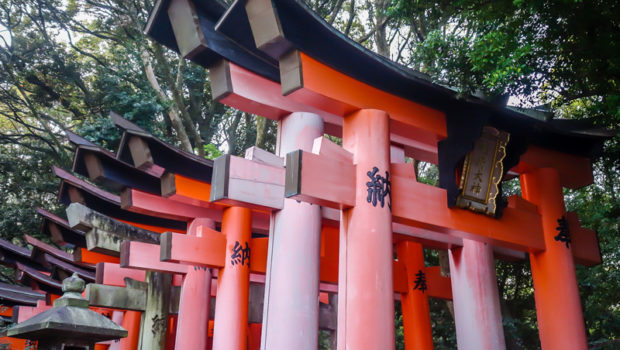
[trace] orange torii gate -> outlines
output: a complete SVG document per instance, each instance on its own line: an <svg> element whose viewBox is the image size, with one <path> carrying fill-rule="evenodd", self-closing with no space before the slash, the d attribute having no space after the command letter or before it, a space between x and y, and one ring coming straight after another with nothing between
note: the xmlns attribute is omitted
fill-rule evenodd
<svg viewBox="0 0 620 350"><path fill-rule="evenodd" d="M223 248L221 235L213 231L203 230L200 237L190 237L183 235L177 235L163 234L162 239L162 257L166 260L177 260L170 257L176 254L181 261L214 267L223 267ZM122 206L126 209L158 216L166 216L175 211L174 207L185 205L179 203L131 189L126 191L121 200ZM144 243L127 243L120 249L122 254L121 265L142 268L154 268L158 265L154 262L147 263L150 249L146 249ZM141 131L140 135L136 134L137 130L133 130L129 138L126 133L123 138L135 147L130 148L133 159L145 159L145 154L155 154L147 146L148 135ZM256 243L265 239L253 239L250 245L252 260L252 270L259 273L265 273L265 249L256 249L262 246ZM442 283L435 276L439 277L438 270L431 269L429 275L429 295L444 297L449 297L444 288L439 287ZM334 272L329 270L332 265L335 270L335 264L324 264L328 262L337 260L335 256L324 258L321 270L327 275L327 280L335 281ZM261 158L262 161L267 162L269 157L273 160L278 159L281 168L283 160L258 149L252 149L249 153L255 159ZM201 193L188 191L183 196L183 203L201 203L200 199ZM396 288L400 293L407 294L406 279L401 277L397 281L403 281ZM204 201L203 213L208 213L219 206ZM196 179L192 179L193 183L199 188L209 187L209 183L203 183ZM117 117L113 117L116 123L136 129ZM397 270L400 276L406 276L402 267ZM280 193L279 201L283 202L283 197ZM165 183L162 179L162 188L166 188ZM152 167L155 161L148 161ZM178 181L176 176L171 180ZM134 245L141 248L130 248ZM279 186L283 189L283 181ZM124 200L131 197L130 201ZM129 253L130 249L135 253ZM135 146L142 144L139 148ZM282 174L284 169L280 168ZM177 240L174 244L173 239ZM266 207L258 205L262 208Z"/></svg>
<svg viewBox="0 0 620 350"><path fill-rule="evenodd" d="M393 348L392 309L393 223L420 228L426 241L448 241L450 236L461 243L451 246L451 273L459 348L504 348L491 246L530 253L535 284L542 348L585 347L585 336L576 287L568 231L584 237L576 255L591 263L600 260L594 234L565 219L560 186L575 188L591 183L590 152L599 147L604 137L582 135L572 128L541 122L524 114L471 98L459 99L454 93L361 48L316 18L300 1L270 0L237 1L225 12L221 5L183 0L157 3L146 29L156 39L211 70L214 98L238 108L278 120L293 112L311 112L321 117L329 134L342 137L344 152L292 152L287 157L285 193L288 197L336 209L340 212L339 297L339 348ZM402 147L407 156L439 164L441 189L419 183L411 175L413 169L402 164L390 164L390 144ZM502 208L498 182L506 175L522 177L524 195L509 198L507 208ZM564 305L555 303L553 285L569 290ZM488 152L488 133L494 143L495 152ZM558 337L552 323L568 332ZM290 324L284 331L298 331L298 324ZM455 207L473 207L477 213ZM553 266L553 262L568 261L565 265ZM486 176L478 182L468 183L479 176ZM567 313L557 318L558 309ZM510 139L498 137L510 132Z"/></svg>

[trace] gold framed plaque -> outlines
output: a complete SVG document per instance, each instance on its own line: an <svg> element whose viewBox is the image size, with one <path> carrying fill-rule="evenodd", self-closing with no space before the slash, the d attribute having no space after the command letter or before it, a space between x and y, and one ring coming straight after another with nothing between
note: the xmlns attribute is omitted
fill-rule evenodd
<svg viewBox="0 0 620 350"><path fill-rule="evenodd" d="M491 216L494 216L497 208L496 198L499 193L498 187L502 177L503 171L503 160L506 155L506 146L510 137L509 133L501 131L491 127L485 126L482 133L481 137L475 141L473 150L466 156L462 171L461 180L459 186L461 192L457 198L456 206Z"/></svg>

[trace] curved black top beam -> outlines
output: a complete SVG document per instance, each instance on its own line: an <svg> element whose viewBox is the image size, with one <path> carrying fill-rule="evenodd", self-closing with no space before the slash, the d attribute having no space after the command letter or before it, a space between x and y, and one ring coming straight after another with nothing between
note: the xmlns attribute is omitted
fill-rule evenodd
<svg viewBox="0 0 620 350"><path fill-rule="evenodd" d="M125 131L123 134L117 153L117 158L126 163L134 164L134 160L131 154L129 142L133 136L141 140L141 145L135 147L149 148L142 151L151 158L149 161L158 166L170 172L181 175L204 182L211 183L213 161L209 159L205 159L168 144L149 133L141 129L120 116L111 114L111 118L114 124Z"/></svg>
<svg viewBox="0 0 620 350"><path fill-rule="evenodd" d="M12 285L0 282L0 302L4 305L12 306L17 305L21 305L36 306L37 301L46 299L45 294L38 292L26 287L17 285Z"/></svg>
<svg viewBox="0 0 620 350"><path fill-rule="evenodd" d="M245 42L239 43L215 31L215 25L226 10L226 6L220 2L215 0L206 1L188 0L159 0L153 9L144 31L155 40L177 52L181 52L173 31L173 21L179 21L182 25L193 21L193 16L186 15L192 11L198 19L198 25L203 33L197 35L202 38L201 48L197 49L186 55L192 61L204 67L208 67L224 58L255 73L274 81L279 81L278 65L276 61L253 46L244 46ZM168 11L171 4L175 5L172 11ZM250 26L246 18L245 25ZM244 25L240 21L237 25ZM182 40L189 40L185 36ZM172 18L168 13L172 13Z"/></svg>
<svg viewBox="0 0 620 350"><path fill-rule="evenodd" d="M59 217L42 208L37 208L37 213L43 217L41 224L41 231L42 233L51 237L52 241L58 245L71 245L79 247L86 247L86 240L83 232L71 229L68 223L65 219Z"/></svg>
<svg viewBox="0 0 620 350"><path fill-rule="evenodd" d="M160 181L158 177L145 171L136 168L129 164L117 159L114 155L96 146L81 145L76 148L73 163L73 171L115 191L120 191L127 187L129 187L153 194L160 195L161 191Z"/></svg>
<svg viewBox="0 0 620 350"><path fill-rule="evenodd" d="M461 122L452 119L466 118L471 120L479 117L465 112L474 110L484 114L476 124L487 124L498 127L512 133L533 135L527 138L527 142L568 153L591 157L598 156L603 140L610 135L603 133L583 132L583 126L579 127L565 123L550 123L533 118L527 114L479 99L472 96L466 97L458 96L456 91L434 83L425 75L402 66L363 47L328 24L310 9L300 0L237 0L220 20L217 29L228 36L237 38L246 37L245 41L237 40L245 45L255 41L257 47L275 59L292 50L297 49L328 66L355 79L382 90L403 98L446 112L448 127L451 122L456 130ZM253 40L249 42L247 30L243 23L249 20L252 29ZM270 6L273 13L268 14L265 8ZM455 136L448 131L448 138ZM472 132L479 135L480 131Z"/></svg>
<svg viewBox="0 0 620 350"><path fill-rule="evenodd" d="M83 201L83 204L95 211L114 218L142 224L185 231L188 223L180 221L156 217L128 211L121 209L120 204L120 197L100 189L72 175L68 172L54 166L53 170L56 176L62 179L60 186L58 198L61 203L68 205L76 201ZM82 198L71 198L73 192Z"/></svg>

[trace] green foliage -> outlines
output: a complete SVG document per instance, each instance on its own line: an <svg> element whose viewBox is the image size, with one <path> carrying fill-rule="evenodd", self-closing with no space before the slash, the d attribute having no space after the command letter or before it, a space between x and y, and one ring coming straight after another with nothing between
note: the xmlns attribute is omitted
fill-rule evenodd
<svg viewBox="0 0 620 350"><path fill-rule="evenodd" d="M204 145L204 147L205 157L209 159L214 159L222 155L222 152L219 150L217 148L214 144L210 143L211 144Z"/></svg>
<svg viewBox="0 0 620 350"><path fill-rule="evenodd" d="M0 0L0 190L3 195L0 199L0 237L20 243L24 234L38 236L40 218L34 213L38 205L64 217L64 208L56 202L58 181L51 173L52 164L67 169L71 166L72 149L62 132L68 128L103 147L115 151L122 135L107 117L113 111L171 144L182 147L187 140L191 147L184 147L210 158L218 156L224 148L234 149L235 154L240 154L257 140L255 117L245 113L237 124L228 122L236 112L212 100L208 74L204 68L190 64L145 37L143 28L153 3L149 0L134 1L34 0L15 1ZM275 136L262 136L265 147L274 147ZM275 135L274 123L267 123L263 132ZM174 125L171 120L174 113L182 120L182 126ZM0 274L1 280L10 273L3 270ZM156 84L147 78L150 71Z"/></svg>

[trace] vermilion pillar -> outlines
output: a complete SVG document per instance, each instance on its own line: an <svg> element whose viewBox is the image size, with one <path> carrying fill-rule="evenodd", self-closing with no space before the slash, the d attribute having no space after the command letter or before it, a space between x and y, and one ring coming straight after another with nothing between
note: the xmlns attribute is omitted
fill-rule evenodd
<svg viewBox="0 0 620 350"><path fill-rule="evenodd" d="M492 350L505 349L505 344L501 314L493 253L491 246L480 242L467 239L463 239L463 247L449 250L450 273L454 306L455 321L458 349Z"/></svg>
<svg viewBox="0 0 620 350"><path fill-rule="evenodd" d="M520 176L523 197L538 206L538 210L542 217L544 238L547 249L541 253L530 253L530 260L534 287L539 331L542 349L546 350L557 349L587 349L587 342L574 264L569 242L562 239L561 231L562 227L561 221L565 214L565 209L562 188L557 170L549 168L543 168Z"/></svg>
<svg viewBox="0 0 620 350"><path fill-rule="evenodd" d="M406 294L401 294L401 304L402 308L405 345L407 350L433 350L433 343L428 296L426 290L426 280L424 263L423 246L419 243L407 241L398 243L397 248L398 260L405 264L407 272L407 282L408 288Z"/></svg>
<svg viewBox="0 0 620 350"><path fill-rule="evenodd" d="M389 130L389 118L385 112L377 110L361 110L344 117L343 129L343 147L354 155L356 167L355 179L350 179L355 185L356 196L354 208L342 210L340 233L338 304L338 349L393 349L395 345L394 332L392 217L389 204L391 200L389 196L385 196L383 205L378 201L373 202L378 187L366 185L378 176L386 178L390 163ZM381 181L372 181L380 185ZM370 193L371 201L367 201Z"/></svg>
<svg viewBox="0 0 620 350"><path fill-rule="evenodd" d="M140 332L141 316L141 311L126 311L123 318L122 327L128 331L128 337L120 339L121 350L135 350L138 348Z"/></svg>
<svg viewBox="0 0 620 350"><path fill-rule="evenodd" d="M219 270L214 325L213 350L245 350L247 346L247 336L248 318L250 258L251 220L251 209L236 207L231 207L224 210L222 221L222 232L227 238L225 267Z"/></svg>
<svg viewBox="0 0 620 350"><path fill-rule="evenodd" d="M320 206L285 199L283 209L273 214L273 228L269 238L262 334L261 349L279 349L314 350L318 348L318 311L321 216ZM311 151L314 139L323 135L323 121L318 115L307 113L293 113L280 121L277 155L282 156L297 149Z"/></svg>
<svg viewBox="0 0 620 350"><path fill-rule="evenodd" d="M208 327L210 310L211 292L211 274L210 269L204 267L194 266L189 266L188 271L183 280L180 298L175 348L180 349L185 349L206 350L208 342ZM214 221L206 218L199 218L192 221L187 234L199 237L202 236L202 227L214 229L215 225Z"/></svg>

